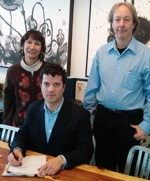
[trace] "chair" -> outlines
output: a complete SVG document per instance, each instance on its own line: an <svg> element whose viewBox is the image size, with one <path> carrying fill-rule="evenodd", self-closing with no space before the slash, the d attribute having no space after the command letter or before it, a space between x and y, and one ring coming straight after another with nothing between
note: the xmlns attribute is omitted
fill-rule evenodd
<svg viewBox="0 0 150 181"><path fill-rule="evenodd" d="M0 140L8 143L11 145L12 141L13 142L15 134L19 129L19 128L7 125L3 124L0 124L0 129L2 130Z"/></svg>
<svg viewBox="0 0 150 181"><path fill-rule="evenodd" d="M142 146L133 146L129 151L127 158L126 165L125 164L125 169L124 173L129 175L130 174L131 166L133 166L133 159L136 158L134 169L134 176L142 178L149 179L150 175L150 149Z"/></svg>

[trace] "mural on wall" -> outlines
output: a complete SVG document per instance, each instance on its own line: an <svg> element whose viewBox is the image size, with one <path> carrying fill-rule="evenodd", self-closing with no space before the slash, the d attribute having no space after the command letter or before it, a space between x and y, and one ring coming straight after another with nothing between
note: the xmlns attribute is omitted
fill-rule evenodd
<svg viewBox="0 0 150 181"><path fill-rule="evenodd" d="M120 0L105 1L99 0L91 0L90 14L89 25L89 35L87 51L86 75L87 76L89 76L90 71L93 59L97 49L104 44L114 39L114 34L111 32L110 25L108 22L108 15L111 8L115 3L121 2ZM137 29L134 34L135 38L139 40L141 42L149 46L150 46L150 19L149 14L150 4L150 0L127 0L121 1L124 2L128 2L132 3L135 7L138 13L139 25Z"/></svg>
<svg viewBox="0 0 150 181"><path fill-rule="evenodd" d="M71 31L70 27L71 17L71 9L73 5L73 1L69 0L61 1L63 0L4 0L0 0L0 67L8 67L20 61L20 57L18 52L21 38L27 30L33 29L41 31L46 40L46 48L47 46L45 57L45 61L59 63L63 67L69 72L68 67L69 62L67 61L71 58L68 57L70 49L69 50L70 35Z"/></svg>

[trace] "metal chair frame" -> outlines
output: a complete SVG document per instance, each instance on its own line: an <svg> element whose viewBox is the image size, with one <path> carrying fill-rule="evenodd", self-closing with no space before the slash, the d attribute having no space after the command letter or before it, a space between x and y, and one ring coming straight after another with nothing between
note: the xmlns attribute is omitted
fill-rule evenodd
<svg viewBox="0 0 150 181"><path fill-rule="evenodd" d="M128 175L130 174L130 170L133 162L133 159L135 155L135 153L137 153L136 157L137 155L136 163L134 171L134 176L142 178L149 179L150 177L150 149L142 146L133 146L129 151L127 158L126 164L125 167L124 173Z"/></svg>
<svg viewBox="0 0 150 181"><path fill-rule="evenodd" d="M0 129L2 130L0 140L8 143L11 145L14 139L15 133L18 132L19 128L17 127L15 127L3 124L0 124Z"/></svg>

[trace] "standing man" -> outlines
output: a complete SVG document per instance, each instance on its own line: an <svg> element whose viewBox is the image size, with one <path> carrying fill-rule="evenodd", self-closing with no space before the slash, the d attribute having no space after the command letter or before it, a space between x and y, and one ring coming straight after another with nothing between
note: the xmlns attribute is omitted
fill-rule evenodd
<svg viewBox="0 0 150 181"><path fill-rule="evenodd" d="M15 165L19 165L22 161L23 156L27 149L49 155L54 156L54 158L47 161L39 170L38 176L41 176L43 172L48 175L53 175L63 168L69 168L69 169L81 164L89 163L92 157L93 152L92 133L90 122L90 115L88 111L71 101L66 100L63 95L65 88L67 76L65 71L60 65L52 63L47 63L45 67L41 70L40 81L42 93L44 99L35 102L30 104L27 110L27 114L23 125L18 132L12 145L12 148L17 158L17 161L14 156L11 152L8 157L10 164Z"/></svg>
<svg viewBox="0 0 150 181"><path fill-rule="evenodd" d="M95 115L93 130L96 142L96 163L97 165L111 170L118 171L123 173L128 152L131 147L135 145L139 145L141 140L145 140L150 131L150 49L145 45L141 43L134 38L133 34L138 24L138 20L136 10L134 6L127 2L121 2L113 6L109 14L109 19L110 25L115 35L115 40L114 40L99 48L94 58L91 70L84 99L84 108L90 111L91 115Z"/></svg>

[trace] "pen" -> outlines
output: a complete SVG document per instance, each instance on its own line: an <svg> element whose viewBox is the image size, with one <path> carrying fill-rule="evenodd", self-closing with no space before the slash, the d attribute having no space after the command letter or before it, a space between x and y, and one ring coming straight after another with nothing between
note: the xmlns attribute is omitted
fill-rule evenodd
<svg viewBox="0 0 150 181"><path fill-rule="evenodd" d="M18 161L18 159L13 150L14 149L12 149L10 144L8 144L9 148L10 148L10 152L13 154L14 158Z"/></svg>

